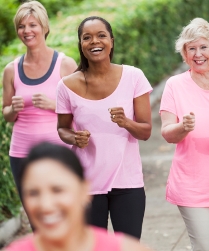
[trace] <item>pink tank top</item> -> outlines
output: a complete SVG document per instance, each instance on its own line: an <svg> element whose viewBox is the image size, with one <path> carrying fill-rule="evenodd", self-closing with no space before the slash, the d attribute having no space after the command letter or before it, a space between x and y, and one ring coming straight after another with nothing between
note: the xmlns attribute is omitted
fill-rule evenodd
<svg viewBox="0 0 209 251"><path fill-rule="evenodd" d="M29 85L23 83L22 78L26 83L27 78L21 70L20 71L21 67L18 63L23 60L23 57L15 59L14 64L14 71L15 75L14 80L15 95L23 97L25 106L23 110L18 113L18 117L14 124L10 147L9 155L13 157L17 157L22 158L26 156L30 148L35 144L39 143L43 141L47 141L53 143L64 144L60 139L57 130L57 116L55 112L51 110L45 110L34 107L32 101L32 96L38 93L42 93L51 99L55 100L57 98L55 96L57 84L61 78L60 75L60 67L62 59L64 54L60 52L57 58L53 57L53 59L49 70L44 76L39 79L28 79L28 82L33 83ZM33 84L34 81L40 81L37 83Z"/></svg>
<svg viewBox="0 0 209 251"><path fill-rule="evenodd" d="M105 230L99 228L93 227L92 228L92 229L94 233L95 240L95 244L92 251L120 251L122 250L122 246L121 241L122 243L123 234L119 233L113 234L115 233L109 233ZM34 243L34 239L33 235L29 235L9 245L5 250L6 251L38 251L35 246Z"/></svg>

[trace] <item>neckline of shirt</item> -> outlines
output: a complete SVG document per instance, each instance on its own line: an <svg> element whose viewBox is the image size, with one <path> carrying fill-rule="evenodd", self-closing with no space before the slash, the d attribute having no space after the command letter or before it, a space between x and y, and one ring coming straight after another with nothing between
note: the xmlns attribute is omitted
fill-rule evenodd
<svg viewBox="0 0 209 251"><path fill-rule="evenodd" d="M101 102L105 101L115 95L115 92L116 94L121 84L124 77L125 67L125 65L122 65L123 69L122 67L122 72L121 77L117 86L113 92L109 95L106 97L102 99L95 100L91 99L87 99L83 97L82 97L74 92L69 88L67 87L63 81L63 79L61 79L61 83L65 86L66 89L72 93L72 94L81 99L88 102Z"/></svg>
<svg viewBox="0 0 209 251"><path fill-rule="evenodd" d="M202 88L192 79L191 74L191 70L190 68L187 72L187 76L188 78L192 83L195 88L200 91L207 93L209 93L209 90L204 89Z"/></svg>

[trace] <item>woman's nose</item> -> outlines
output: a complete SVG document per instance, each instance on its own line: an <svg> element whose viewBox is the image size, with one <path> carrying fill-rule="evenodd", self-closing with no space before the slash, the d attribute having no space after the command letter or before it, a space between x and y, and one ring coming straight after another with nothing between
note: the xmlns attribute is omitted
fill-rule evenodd
<svg viewBox="0 0 209 251"><path fill-rule="evenodd" d="M197 57L202 56L202 53L200 48L197 48L195 52L195 54Z"/></svg>
<svg viewBox="0 0 209 251"><path fill-rule="evenodd" d="M97 36L93 36L92 41L92 43L99 43L100 42Z"/></svg>

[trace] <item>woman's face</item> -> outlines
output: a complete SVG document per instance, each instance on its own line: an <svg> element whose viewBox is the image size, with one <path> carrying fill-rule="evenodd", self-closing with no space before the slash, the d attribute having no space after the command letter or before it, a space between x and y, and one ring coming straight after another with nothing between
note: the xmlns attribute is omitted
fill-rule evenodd
<svg viewBox="0 0 209 251"><path fill-rule="evenodd" d="M65 239L69 233L84 224L84 215L86 206L89 202L90 199L88 195L88 184L82 181L62 163L52 159L41 159L31 163L28 167L23 179L22 188L24 205L30 220L39 234L43 237L53 241Z"/></svg>
<svg viewBox="0 0 209 251"><path fill-rule="evenodd" d="M19 24L18 27L17 33L20 40L28 47L32 47L37 45L45 41L45 35L42 27L35 17L32 15L28 16L27 16L22 19Z"/></svg>
<svg viewBox="0 0 209 251"><path fill-rule="evenodd" d="M209 72L209 40L208 40L204 38L201 38L197 40L189 43L185 45L185 48L186 62L190 67L193 72L203 73L205 72Z"/></svg>
<svg viewBox="0 0 209 251"><path fill-rule="evenodd" d="M88 21L84 24L82 33L80 38L81 42L81 46L84 56L90 61L100 61L109 58L110 53L113 46L113 40L110 36L109 32L106 28L105 24L101 21L97 19L93 19L95 20L90 20Z"/></svg>

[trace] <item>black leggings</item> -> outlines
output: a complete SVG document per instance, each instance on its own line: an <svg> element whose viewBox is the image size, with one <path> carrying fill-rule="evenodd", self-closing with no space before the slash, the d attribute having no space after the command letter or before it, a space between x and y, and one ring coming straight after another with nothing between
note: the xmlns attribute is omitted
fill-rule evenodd
<svg viewBox="0 0 209 251"><path fill-rule="evenodd" d="M18 192L20 196L21 199L21 197L20 188L18 184L19 184L19 175L21 168L21 164L24 159L24 158L11 157L10 155L10 164L12 172L14 179ZM22 199L21 200L22 202Z"/></svg>
<svg viewBox="0 0 209 251"><path fill-rule="evenodd" d="M122 232L130 235L140 239L141 235L143 219L144 215L146 198L144 188L140 188L120 189L113 189L107 194L95 195L92 202L92 206L90 214L90 224L107 229L108 221L108 212L110 212L110 216L114 231L118 232Z"/></svg>

